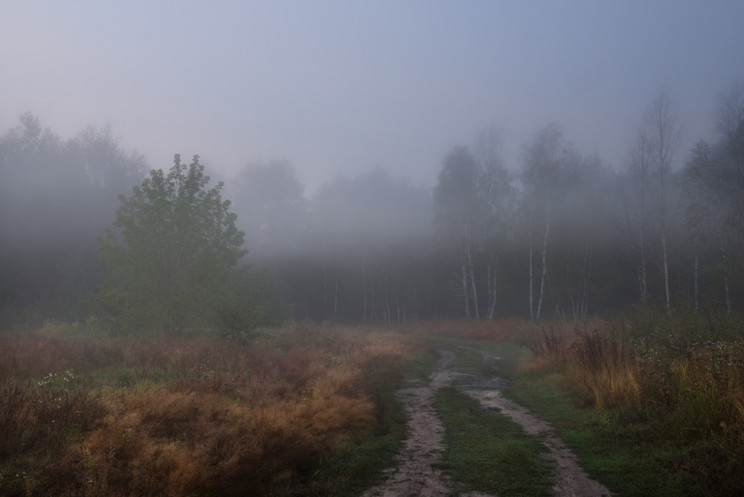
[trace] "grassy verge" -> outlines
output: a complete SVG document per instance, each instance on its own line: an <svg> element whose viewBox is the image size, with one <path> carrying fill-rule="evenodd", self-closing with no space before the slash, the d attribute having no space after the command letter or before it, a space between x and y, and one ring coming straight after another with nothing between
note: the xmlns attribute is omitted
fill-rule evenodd
<svg viewBox="0 0 744 497"><path fill-rule="evenodd" d="M525 370L504 365L503 374L512 381L505 394L555 425L557 432L577 455L591 476L606 484L611 490L625 496L720 495L741 495L744 490L744 419L741 358L742 344L728 326L725 335L719 335L724 325L710 326L682 315L671 320L666 316L651 317L644 315L619 323L594 322L579 327L555 324L516 337L532 349L533 355L523 363Z"/></svg>
<svg viewBox="0 0 744 497"><path fill-rule="evenodd" d="M550 422L567 445L578 457L581 465L591 477L605 484L611 491L624 496L648 496L709 495L703 485L693 479L674 473L663 461L674 456L673 452L666 452L646 439L648 428L642 424L618 421L606 412L586 407L581 407L582 401L577 395L566 387L566 378L558 374L548 374L528 373L512 379L511 386L504 391L505 395L534 412L539 417Z"/></svg>
<svg viewBox="0 0 744 497"><path fill-rule="evenodd" d="M455 480L472 489L504 496L548 496L550 467L539 455L546 451L542 443L525 435L521 427L505 416L494 412L482 410L478 402L455 388L449 387L440 390L436 398L435 407L441 415L446 428L445 438L448 449L444 465Z"/></svg>
<svg viewBox="0 0 744 497"><path fill-rule="evenodd" d="M503 393L555 426L556 432L579 458L582 466L592 477L622 496L672 495L717 496L744 494L744 379L743 346L732 319L719 320L709 316L707 323L681 314L671 321L667 317L644 314L620 323L593 322L582 325L553 324L540 327L520 322L510 333L497 324L477 326L475 331L462 333L463 338L483 338L476 342L456 338L468 325L460 323L449 332L442 325L432 342L442 347L453 347L457 352L455 367L472 375L484 374L477 354L456 345L469 345L500 357L496 364L497 374L510 381Z"/></svg>

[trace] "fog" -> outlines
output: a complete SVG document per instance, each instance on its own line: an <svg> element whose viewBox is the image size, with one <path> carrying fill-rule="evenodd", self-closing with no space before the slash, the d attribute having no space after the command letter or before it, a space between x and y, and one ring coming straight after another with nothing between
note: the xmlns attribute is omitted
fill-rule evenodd
<svg viewBox="0 0 744 497"><path fill-rule="evenodd" d="M243 262L270 275L298 318L387 321L446 315L480 318L507 315L578 317L643 301L669 308L675 301L697 306L706 298L730 309L744 293L738 262L742 254L739 196L742 192L739 136L744 108L744 65L736 58L744 37L739 25L744 9L740 2L326 2L205 3L201 2L11 2L0 4L0 148L3 309L34 309L33 320L54 316L76 320L96 307L89 298L105 271L95 257L96 237L114 221L119 194L128 194L150 168L168 170L175 154L199 155L214 183L221 180L249 252Z"/></svg>
<svg viewBox="0 0 744 497"><path fill-rule="evenodd" d="M712 137L713 109L717 96L744 72L734 53L744 42L738 21L743 13L740 2L520 2L273 2L205 4L201 2L32 2L9 0L0 5L0 58L4 83L0 95L0 130L14 126L19 115L29 110L62 136L72 136L87 125L112 125L123 146L143 153L153 166L167 167L174 153L199 154L208 166L233 173L251 161L287 160L310 192L339 174L356 175L379 166L433 188L441 159L453 144L467 143L486 123L495 122L504 128L508 160L516 168L522 144L540 127L551 121L559 122L580 149L599 153L608 163L618 164L633 121L659 86L669 83L678 101L687 145Z"/></svg>

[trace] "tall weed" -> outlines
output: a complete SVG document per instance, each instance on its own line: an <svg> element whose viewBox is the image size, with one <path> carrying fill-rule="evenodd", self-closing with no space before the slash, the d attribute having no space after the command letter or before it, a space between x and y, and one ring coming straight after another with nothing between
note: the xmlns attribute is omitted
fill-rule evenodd
<svg viewBox="0 0 744 497"><path fill-rule="evenodd" d="M644 424L644 439L638 443L652 443L659 447L673 447L676 457L668 463L670 470L684 473L718 490L726 482L744 489L741 473L744 457L744 341L740 333L744 328L741 319L707 310L697 313L682 309L670 316L645 309L623 320L579 326L556 324L538 334L533 333L530 344L533 354L524 364L527 369L560 372L569 384L591 405L606 412L608 419Z"/></svg>

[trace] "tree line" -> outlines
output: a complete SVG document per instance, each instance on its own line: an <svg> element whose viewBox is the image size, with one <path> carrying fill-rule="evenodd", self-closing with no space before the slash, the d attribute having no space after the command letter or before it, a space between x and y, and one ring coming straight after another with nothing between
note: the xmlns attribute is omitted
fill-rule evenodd
<svg viewBox="0 0 744 497"><path fill-rule="evenodd" d="M721 99L716 141L700 141L691 151L680 150L680 125L668 89L659 91L635 126L623 162L611 169L597 155L581 153L556 123L543 127L524 145L516 168L504 164L499 130L486 128L467 146L455 146L443 158L433 190L418 186L378 168L356 177L338 176L309 197L291 165L281 162L248 165L223 185L211 182L197 156L187 165L177 156L170 170L151 169L142 155L122 151L109 128L89 128L64 141L28 113L0 139L0 282L0 309L3 328L36 325L46 319L77 321L95 316L125 328L156 326L166 329L219 326L239 331L290 317L300 320L386 323L443 317L486 319L516 315L538 321L548 318L579 320L593 314L623 311L638 304L673 312L681 306L736 313L744 297L744 87L738 85Z"/></svg>
<svg viewBox="0 0 744 497"><path fill-rule="evenodd" d="M340 177L323 186L308 200L291 167L280 162L245 167L234 186L235 206L256 259L274 275L275 281L293 304L296 317L323 320L390 322L445 317L484 319L517 315L537 321L547 318L579 320L593 314L621 312L638 305L672 313L675 308L715 309L730 313L740 310L744 293L744 154L744 87L738 85L721 98L716 142L699 141L691 151L680 149L681 126L668 88L660 89L634 127L623 162L611 169L597 155L580 152L556 123L544 126L525 144L517 167L506 167L498 128L484 129L469 146L454 146L442 161L433 191L427 192L378 169L354 178Z"/></svg>

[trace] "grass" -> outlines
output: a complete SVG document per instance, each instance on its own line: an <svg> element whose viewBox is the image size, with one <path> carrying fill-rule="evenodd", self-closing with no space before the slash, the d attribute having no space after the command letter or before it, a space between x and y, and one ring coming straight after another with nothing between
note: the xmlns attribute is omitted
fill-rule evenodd
<svg viewBox="0 0 744 497"><path fill-rule="evenodd" d="M319 466L318 471L302 492L303 494L324 496L329 495L339 496L358 495L382 479L382 470L392 466L393 457L399 452L406 433L407 418L401 403L395 395L395 390L404 381L421 381L430 373L436 362L436 356L427 349L411 356L400 368L376 370L371 373L369 380L375 403L375 422L366 426L352 438L343 443L324 458Z"/></svg>
<svg viewBox="0 0 744 497"><path fill-rule="evenodd" d="M550 495L549 465L539 456L546 450L541 442L525 435L521 427L505 416L494 412L482 410L478 402L455 388L448 387L440 390L436 398L435 407L441 415L446 428L446 443L448 447L445 466L455 480L464 484L469 488L502 496L541 496Z"/></svg>
<svg viewBox="0 0 744 497"><path fill-rule="evenodd" d="M510 381L503 393L553 424L589 474L620 495L744 495L744 345L742 321L728 316L678 312L671 318L645 311L621 320L539 326L514 320L499 322L447 321L409 325L391 333L365 328L353 329L300 325L278 330L264 330L261 338L249 343L207 336L121 338L100 336L87 327L48 323L40 334L0 335L0 495L283 495L355 495L376 481L395 455L405 431L405 417L393 393L405 379L424 380L436 363L435 348L452 348L457 353L454 367L476 377L499 375ZM448 428L449 457L446 464L455 476L474 488L499 488L499 496L540 490L510 490L521 481L532 480L518 471L540 472L539 449L495 413L482 411L456 390L445 389L437 399ZM486 462L504 454L519 454L520 463L500 476ZM485 350L501 358L494 364L483 364L480 354L459 345Z"/></svg>
<svg viewBox="0 0 744 497"><path fill-rule="evenodd" d="M659 460L665 455L656 447L644 440L649 434L649 428L641 424L620 421L603 411L588 408L581 398L566 387L565 378L558 374L543 375L536 373L529 373L517 378L512 377L511 386L503 393L551 423L569 448L578 456L582 466L591 477L603 483L612 491L624 496L655 496L694 495L693 490L697 484L692 480L672 475Z"/></svg>
<svg viewBox="0 0 744 497"><path fill-rule="evenodd" d="M387 333L352 331L297 325L249 345L213 337L116 339L111 337L50 335L3 335L0 340L0 495L265 495L352 494L357 483L374 478L388 462L401 439L403 420L391 393L402 379L401 364L424 348L410 339Z"/></svg>
<svg viewBox="0 0 744 497"><path fill-rule="evenodd" d="M462 344L485 350L499 357L497 373L510 381L503 393L553 424L557 433L577 455L590 476L607 485L612 491L624 496L721 495L744 495L744 346L742 339L743 322L729 316L709 314L695 315L681 311L670 318L646 310L617 321L596 320L584 323L550 323L540 326L522 322L494 323L487 327L477 324L474 331L467 331L467 323L458 322L448 328L446 324L435 326L435 338L428 340L440 347L453 347ZM478 353L457 348L455 367L474 375L489 374L479 363Z"/></svg>
<svg viewBox="0 0 744 497"><path fill-rule="evenodd" d="M744 346L730 317L701 319L681 312L672 318L643 312L623 321L611 322L597 321L580 326L557 324L540 329L529 329L518 338L534 352L523 364L523 371L511 370L512 387L505 393L554 424L558 432L581 459L583 466L594 476L622 495L741 495L744 491L744 370L742 363Z"/></svg>
<svg viewBox="0 0 744 497"><path fill-rule="evenodd" d="M506 416L494 411L482 409L479 403L455 387L446 387L437 392L435 407L441 416L445 427L445 443L447 447L444 466L454 480L468 489L506 496L531 496L550 495L550 465L541 457L546 450L541 442L526 435L521 427ZM466 324L459 323L448 332L440 331L433 337L422 338L434 348L452 350L456 355L450 367L467 378L487 379L503 375L501 368L516 369L521 360L529 354L529 350L512 342L496 342L493 338L505 339L510 323L491 323L489 329L498 331L485 334L481 325L475 333L465 333L467 339L455 338ZM484 361L481 350L499 358L495 361Z"/></svg>

